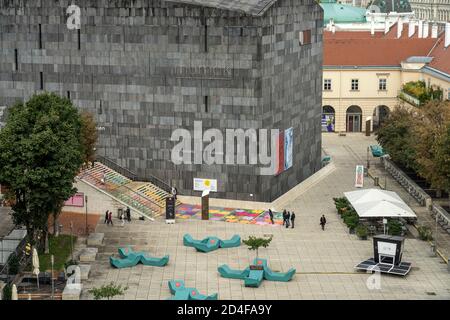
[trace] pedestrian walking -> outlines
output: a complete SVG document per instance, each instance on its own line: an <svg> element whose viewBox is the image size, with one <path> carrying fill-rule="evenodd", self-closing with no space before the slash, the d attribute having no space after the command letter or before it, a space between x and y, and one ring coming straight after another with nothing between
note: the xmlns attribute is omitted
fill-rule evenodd
<svg viewBox="0 0 450 320"><path fill-rule="evenodd" d="M108 209L105 213L105 217L104 222L106 224L108 224L109 218L109 211Z"/></svg>
<svg viewBox="0 0 450 320"><path fill-rule="evenodd" d="M105 172L102 176L101 181L102 184L104 185L106 182L106 174Z"/></svg>
<svg viewBox="0 0 450 320"><path fill-rule="evenodd" d="M122 212L120 216L121 224L122 227L124 227L125 223L125 216L123 212Z"/></svg>
<svg viewBox="0 0 450 320"><path fill-rule="evenodd" d="M286 220L287 214L286 210L283 210L283 225L282 223L283 227L286 223Z"/></svg>
<svg viewBox="0 0 450 320"><path fill-rule="evenodd" d="M273 211L272 213L271 209L269 209L269 216L272 224L274 224L273 215Z"/></svg>
<svg viewBox="0 0 450 320"><path fill-rule="evenodd" d="M172 187L172 194L175 201L176 201L177 197L177 191L176 187Z"/></svg>
<svg viewBox="0 0 450 320"><path fill-rule="evenodd" d="M324 215L322 215L322 217L320 219L320 224L322 228L322 230L325 230L326 219Z"/></svg>
<svg viewBox="0 0 450 320"><path fill-rule="evenodd" d="M295 221L295 217L296 217L294 212L292 212L291 217L292 230L294 227Z"/></svg>
<svg viewBox="0 0 450 320"><path fill-rule="evenodd" d="M108 224L111 224L113 227L112 213L110 210L109 213Z"/></svg>
<svg viewBox="0 0 450 320"><path fill-rule="evenodd" d="M291 216L289 211L287 211L286 218L286 228L289 228L290 222L290 218Z"/></svg>
<svg viewBox="0 0 450 320"><path fill-rule="evenodd" d="M129 207L127 207L126 212L127 221L130 222L131 222L131 211Z"/></svg>

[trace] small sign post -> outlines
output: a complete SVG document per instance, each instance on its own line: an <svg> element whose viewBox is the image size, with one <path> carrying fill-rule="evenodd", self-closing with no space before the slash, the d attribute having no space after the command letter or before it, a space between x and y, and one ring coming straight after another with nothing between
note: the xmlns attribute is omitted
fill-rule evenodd
<svg viewBox="0 0 450 320"><path fill-rule="evenodd" d="M209 220L209 190L205 190L202 194L202 220Z"/></svg>

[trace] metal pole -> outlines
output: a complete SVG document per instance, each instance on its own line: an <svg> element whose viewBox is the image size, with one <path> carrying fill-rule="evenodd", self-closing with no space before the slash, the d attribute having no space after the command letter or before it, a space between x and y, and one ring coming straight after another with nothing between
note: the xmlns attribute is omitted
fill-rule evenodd
<svg viewBox="0 0 450 320"><path fill-rule="evenodd" d="M85 206L86 210L85 225L86 236L88 236L88 197L89 196L85 195Z"/></svg>
<svg viewBox="0 0 450 320"><path fill-rule="evenodd" d="M73 223L71 220L70 224L71 234L71 254L72 260L71 258L72 262L74 260L73 257Z"/></svg>
<svg viewBox="0 0 450 320"><path fill-rule="evenodd" d="M51 273L52 289L52 294L51 296L53 301L54 299L54 278L53 274L54 264L54 255L51 255L51 271L52 269Z"/></svg>

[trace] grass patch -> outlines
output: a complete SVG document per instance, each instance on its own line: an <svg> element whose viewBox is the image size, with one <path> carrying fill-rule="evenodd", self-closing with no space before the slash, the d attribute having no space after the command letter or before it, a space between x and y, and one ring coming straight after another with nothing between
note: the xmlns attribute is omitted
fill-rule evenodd
<svg viewBox="0 0 450 320"><path fill-rule="evenodd" d="M51 270L51 255L54 254L54 271L63 271L65 262L71 257L71 235L60 235L56 237L49 235L49 254L39 254L40 266L40 271L46 271ZM73 236L73 244L75 245L77 238L76 236Z"/></svg>

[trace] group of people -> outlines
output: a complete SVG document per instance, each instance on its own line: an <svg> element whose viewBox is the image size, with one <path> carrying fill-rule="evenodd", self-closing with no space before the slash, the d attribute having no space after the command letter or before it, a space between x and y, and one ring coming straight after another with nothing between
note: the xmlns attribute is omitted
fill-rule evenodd
<svg viewBox="0 0 450 320"><path fill-rule="evenodd" d="M121 225L124 226L125 222L126 221L131 222L131 211L129 207L124 211L126 212L122 212L119 218L120 219L122 223ZM108 225L110 225L110 223L113 227L112 212L108 210L107 210L105 214L105 218L104 223Z"/></svg>
<svg viewBox="0 0 450 320"><path fill-rule="evenodd" d="M283 211L283 226L286 226L286 228L289 228L290 225L292 229L293 228L294 228L295 223L295 219L296 217L294 212L291 213L291 212L284 210Z"/></svg>
<svg viewBox="0 0 450 320"><path fill-rule="evenodd" d="M286 226L288 229L290 225L293 229L295 225L295 220L296 216L294 212L290 212L286 210L283 210L283 226ZM325 217L323 214L320 219L320 223L322 230L325 230L325 226L327 222ZM273 213L271 209L268 210L268 211L270 219L272 224L274 224L274 217Z"/></svg>

